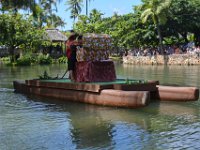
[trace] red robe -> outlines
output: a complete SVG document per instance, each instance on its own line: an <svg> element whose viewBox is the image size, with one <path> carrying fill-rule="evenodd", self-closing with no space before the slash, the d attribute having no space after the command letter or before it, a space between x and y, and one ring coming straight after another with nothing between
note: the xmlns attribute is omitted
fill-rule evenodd
<svg viewBox="0 0 200 150"><path fill-rule="evenodd" d="M73 40L68 40L66 43L66 48L67 46L66 51L66 55L68 59L72 57L71 56L72 51L70 47L72 45L77 45L77 42Z"/></svg>

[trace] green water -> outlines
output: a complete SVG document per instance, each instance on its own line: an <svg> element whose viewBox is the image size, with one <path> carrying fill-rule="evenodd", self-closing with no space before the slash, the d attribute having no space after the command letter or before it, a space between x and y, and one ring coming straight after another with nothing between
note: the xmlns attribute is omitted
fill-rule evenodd
<svg viewBox="0 0 200 150"><path fill-rule="evenodd" d="M200 137L200 101L183 103L173 102L153 102L147 107L135 109L129 109L97 106L79 103L64 102L58 100L25 95L13 92L12 81L37 78L46 70L52 76L63 75L65 71L65 65L40 66L24 67L7 67L0 64L0 150L51 150L96 149L104 149L109 150L113 149L120 150L146 150L187 149L191 150L200 149L199 137ZM118 78L144 80L159 80L161 84L172 84L194 86L200 87L200 66L145 66L123 65L117 62L115 65Z"/></svg>

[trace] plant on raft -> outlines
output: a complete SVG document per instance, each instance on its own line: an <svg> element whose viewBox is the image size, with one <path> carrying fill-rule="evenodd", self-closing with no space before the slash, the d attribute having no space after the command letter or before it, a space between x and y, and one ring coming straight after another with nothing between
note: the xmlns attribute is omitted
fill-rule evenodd
<svg viewBox="0 0 200 150"><path fill-rule="evenodd" d="M39 75L39 79L46 80L51 79L52 80L60 78L58 76L58 73L56 77L52 77L48 74L46 70L45 70L42 75Z"/></svg>
<svg viewBox="0 0 200 150"><path fill-rule="evenodd" d="M45 70L43 74L41 75L39 75L39 79L51 79L53 78L49 76L46 70Z"/></svg>
<svg viewBox="0 0 200 150"><path fill-rule="evenodd" d="M147 83L149 81L143 80L132 80L127 78L125 82L125 84L131 85L132 84L140 84Z"/></svg>
<svg viewBox="0 0 200 150"><path fill-rule="evenodd" d="M67 58L64 56L63 56L59 58L58 61L59 64L63 63L63 64L67 62Z"/></svg>

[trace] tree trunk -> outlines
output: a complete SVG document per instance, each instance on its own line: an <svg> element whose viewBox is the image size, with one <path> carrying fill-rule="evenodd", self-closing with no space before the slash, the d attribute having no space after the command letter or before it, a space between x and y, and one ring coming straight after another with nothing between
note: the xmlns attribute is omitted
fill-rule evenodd
<svg viewBox="0 0 200 150"><path fill-rule="evenodd" d="M10 46L12 47L9 47L10 60L11 62L12 63L16 61L15 57L14 48L15 47Z"/></svg>
<svg viewBox="0 0 200 150"><path fill-rule="evenodd" d="M158 37L159 39L159 46L161 55L164 55L163 45L162 42L163 38L162 37L160 25L159 21L158 16L154 16L154 24L156 25Z"/></svg>
<svg viewBox="0 0 200 150"><path fill-rule="evenodd" d="M88 0L86 0L86 16L88 16Z"/></svg>
<svg viewBox="0 0 200 150"><path fill-rule="evenodd" d="M195 39L193 40L195 40L195 44L198 45L200 45L200 34L197 32L195 33L194 34Z"/></svg>
<svg viewBox="0 0 200 150"><path fill-rule="evenodd" d="M160 26L161 25L157 24L157 31L159 40L159 44L161 55L164 55L164 51L162 41L162 36Z"/></svg>
<svg viewBox="0 0 200 150"><path fill-rule="evenodd" d="M183 32L185 33L182 33L182 35L185 41L185 43L188 43L189 42L187 38L187 32Z"/></svg>
<svg viewBox="0 0 200 150"><path fill-rule="evenodd" d="M160 24L158 18L156 18L157 34L158 33L159 42L160 52L162 56L163 54L164 65L167 65L168 61L168 55L166 55L164 51L163 42L162 44L163 38L161 32Z"/></svg>
<svg viewBox="0 0 200 150"><path fill-rule="evenodd" d="M157 30L159 38L159 44L161 55L163 55L164 65L167 65L169 57L168 59L168 55L165 54L163 45L162 40L163 39L162 36L161 31L159 23L157 26Z"/></svg>

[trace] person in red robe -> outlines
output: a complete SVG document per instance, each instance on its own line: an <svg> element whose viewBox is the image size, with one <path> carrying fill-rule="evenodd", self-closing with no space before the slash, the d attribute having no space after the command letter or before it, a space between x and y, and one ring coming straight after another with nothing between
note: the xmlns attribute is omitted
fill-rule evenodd
<svg viewBox="0 0 200 150"><path fill-rule="evenodd" d="M72 33L69 37L66 43L66 53L68 60L68 64L69 78L72 80L74 80L74 76L73 73L74 75L75 65L76 61L77 63L76 56L76 47L77 43L76 39L78 35L79 34Z"/></svg>

